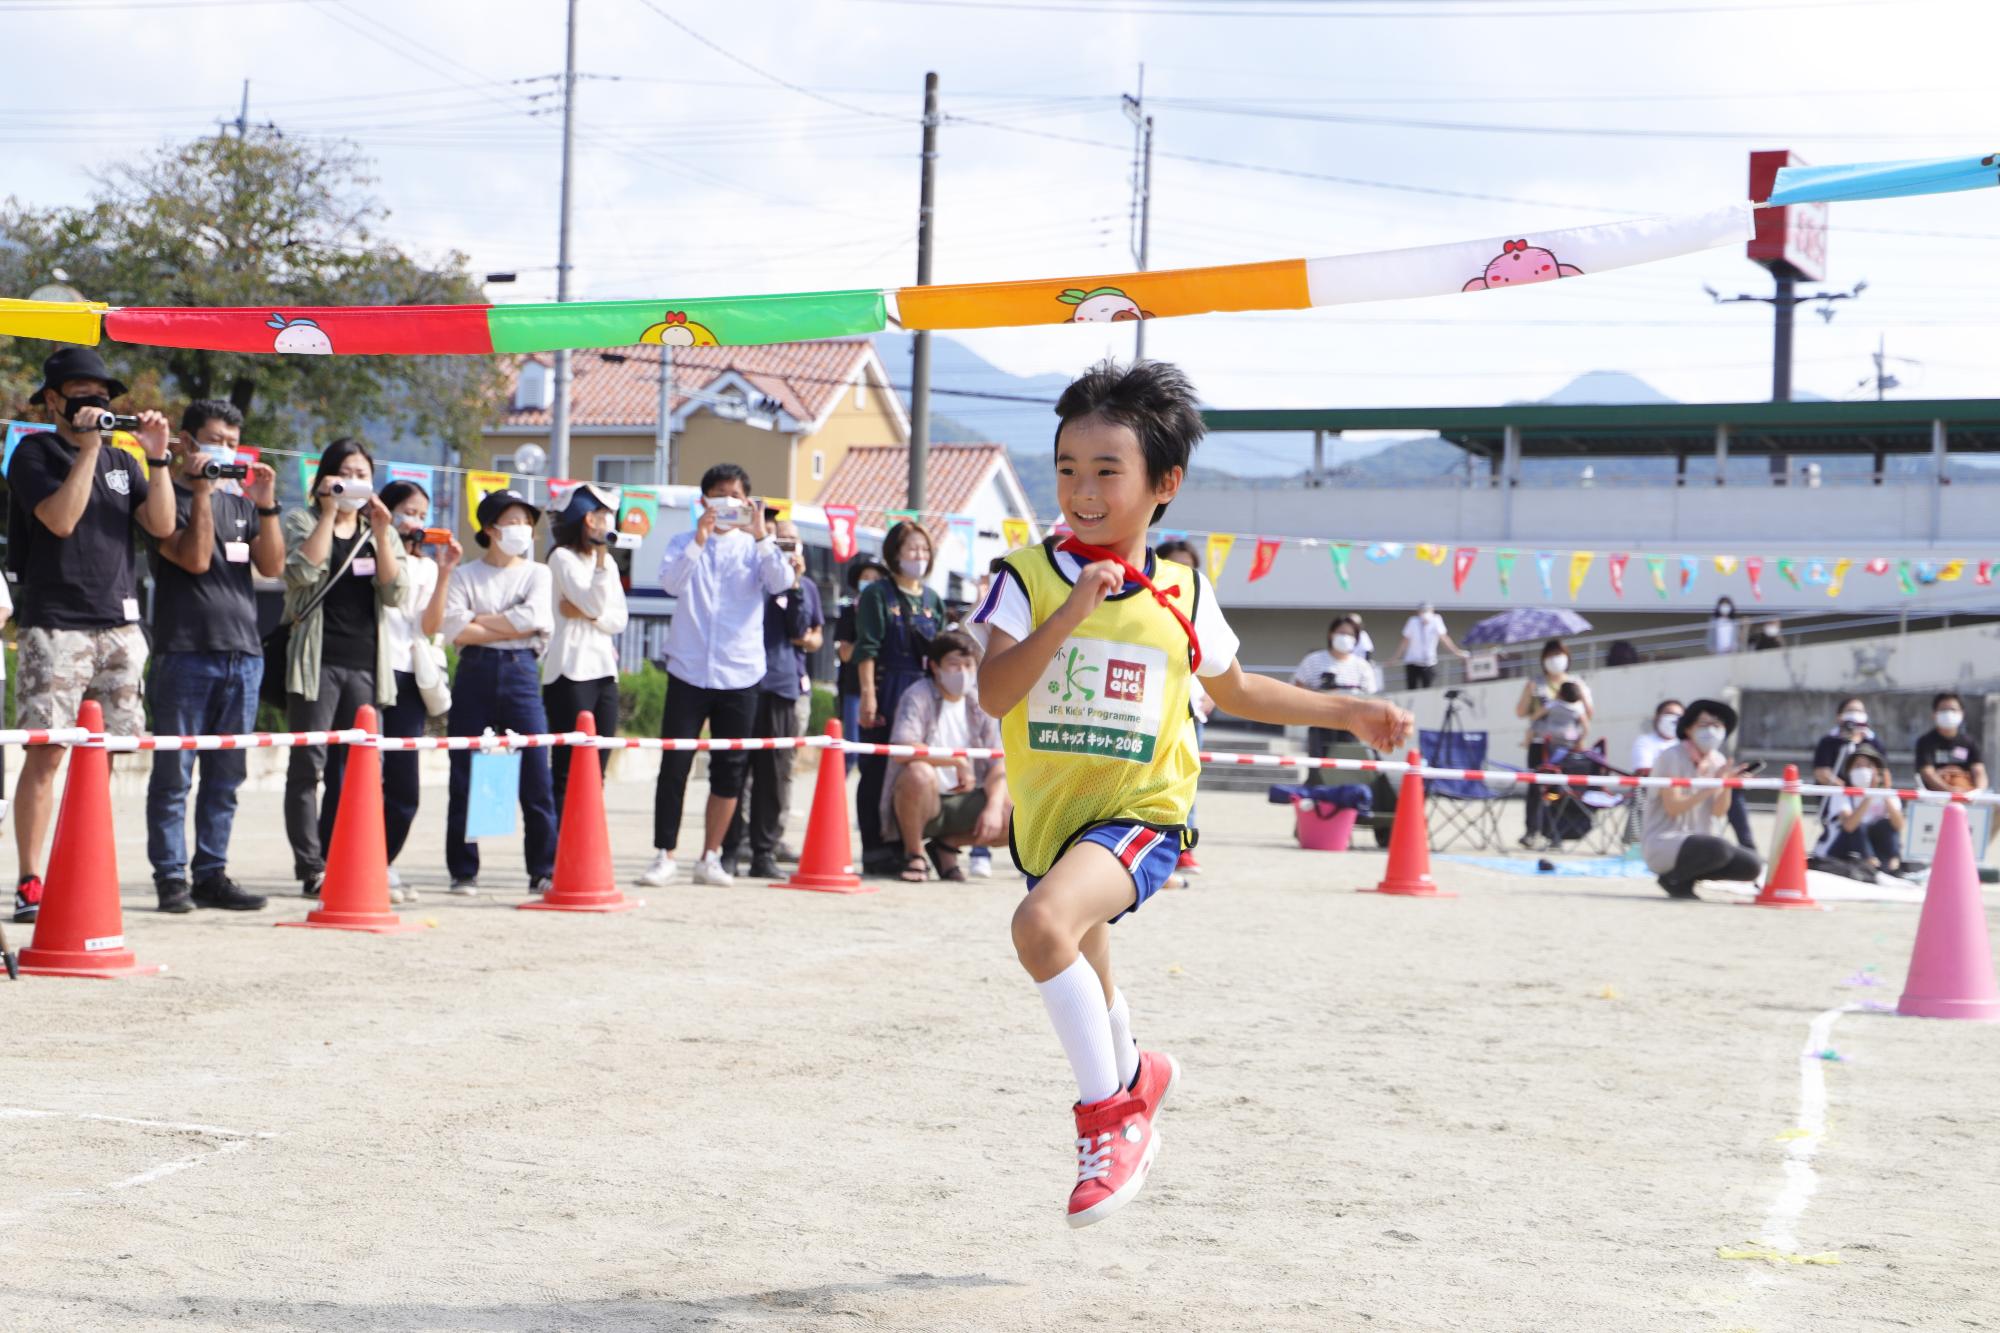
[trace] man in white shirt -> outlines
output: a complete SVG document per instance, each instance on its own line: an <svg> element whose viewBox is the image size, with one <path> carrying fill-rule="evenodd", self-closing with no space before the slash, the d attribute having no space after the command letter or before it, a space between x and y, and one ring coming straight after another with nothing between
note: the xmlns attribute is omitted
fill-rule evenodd
<svg viewBox="0 0 2000 1333"><path fill-rule="evenodd" d="M663 738L696 738L706 723L712 739L747 738L753 729L758 684L767 672L763 632L765 598L792 588L795 574L766 525L763 504L751 498L748 474L736 464L725 463L709 468L702 478L702 514L694 530L669 539L661 562L661 585L678 602L666 639L668 682L662 725ZM696 883L727 885L734 881L722 865L720 851L747 773L747 751L711 751L702 856L692 870ZM663 886L674 878L676 849L693 752L663 752L656 790L654 821L655 858L638 880L642 885Z"/></svg>
<svg viewBox="0 0 2000 1333"><path fill-rule="evenodd" d="M1424 602L1403 626L1400 658L1404 667L1407 690L1429 689L1436 684L1436 670L1440 646L1465 661L1470 655L1452 641L1443 619L1429 602Z"/></svg>

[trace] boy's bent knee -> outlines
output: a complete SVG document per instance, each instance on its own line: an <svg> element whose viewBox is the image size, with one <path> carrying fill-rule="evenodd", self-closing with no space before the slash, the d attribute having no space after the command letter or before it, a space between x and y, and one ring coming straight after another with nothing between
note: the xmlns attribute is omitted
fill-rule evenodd
<svg viewBox="0 0 2000 1333"><path fill-rule="evenodd" d="M1077 944L1061 915L1035 899L1031 893L1017 908L1011 921L1011 931L1018 958L1031 973L1052 972L1060 969L1075 952Z"/></svg>

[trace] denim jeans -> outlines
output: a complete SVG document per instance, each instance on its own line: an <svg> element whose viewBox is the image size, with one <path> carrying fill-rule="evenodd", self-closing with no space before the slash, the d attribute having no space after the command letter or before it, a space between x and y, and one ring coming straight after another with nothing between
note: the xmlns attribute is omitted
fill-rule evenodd
<svg viewBox="0 0 2000 1333"><path fill-rule="evenodd" d="M530 651L474 646L462 650L453 689L453 701L448 718L450 735L473 736L488 728L534 734L548 731L537 657ZM557 839L557 816L553 800L548 750L538 748L520 750L522 761L518 798L521 811L528 876L531 881L553 874ZM446 864L454 880L477 878L481 866L479 848L465 837L470 796L471 752L455 750L450 753L446 841Z"/></svg>
<svg viewBox="0 0 2000 1333"><path fill-rule="evenodd" d="M238 793L247 771L247 753L241 750L155 751L147 795L148 854L156 880L190 878L198 883L225 871ZM153 712L153 731L163 735L231 734L253 730L264 664L261 654L226 652L167 652L154 657L147 693ZM187 794L197 764L201 775L195 798L195 853L190 867L186 839Z"/></svg>

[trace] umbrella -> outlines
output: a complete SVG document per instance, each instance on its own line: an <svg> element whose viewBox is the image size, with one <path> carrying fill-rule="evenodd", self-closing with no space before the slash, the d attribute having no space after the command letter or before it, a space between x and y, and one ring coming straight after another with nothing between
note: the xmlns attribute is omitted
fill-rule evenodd
<svg viewBox="0 0 2000 1333"><path fill-rule="evenodd" d="M1504 645L1558 637L1585 632L1592 628L1589 622L1574 612L1560 608L1515 608L1475 623L1462 641L1465 646Z"/></svg>

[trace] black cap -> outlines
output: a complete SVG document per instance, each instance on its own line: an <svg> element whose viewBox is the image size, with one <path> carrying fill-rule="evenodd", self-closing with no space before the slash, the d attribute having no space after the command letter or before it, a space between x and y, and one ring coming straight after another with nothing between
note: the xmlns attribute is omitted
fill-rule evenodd
<svg viewBox="0 0 2000 1333"><path fill-rule="evenodd" d="M518 491L511 488L490 493L481 500L476 510L476 517L479 528L484 529L491 526L496 518L509 507L518 506L528 509L531 516L530 523L538 522L542 515L542 510Z"/></svg>
<svg viewBox="0 0 2000 1333"><path fill-rule="evenodd" d="M1727 734L1733 734L1739 721L1737 712L1727 704L1711 699L1696 699L1686 705L1677 729L1677 736L1684 741L1688 737L1698 714L1705 713L1721 721Z"/></svg>
<svg viewBox="0 0 2000 1333"><path fill-rule="evenodd" d="M128 392L127 385L113 377L99 354L93 347L72 345L61 348L45 360L43 390L52 389L59 391L64 383L78 379L97 379L109 385L109 396L113 398L124 396Z"/></svg>
<svg viewBox="0 0 2000 1333"><path fill-rule="evenodd" d="M1864 741L1856 745L1839 767L1838 774L1843 783L1847 783L1852 765L1857 761L1865 759L1874 764L1880 770L1886 770L1888 761L1882 751L1874 745Z"/></svg>

